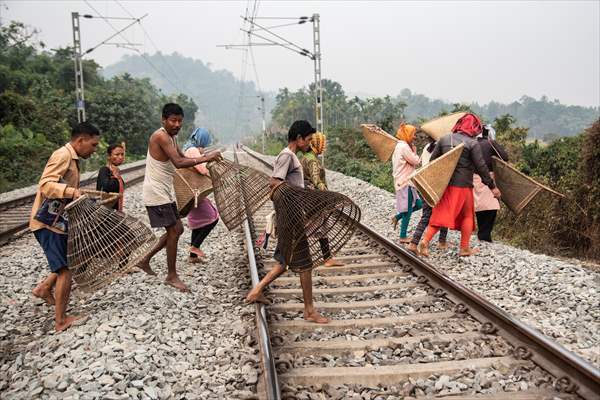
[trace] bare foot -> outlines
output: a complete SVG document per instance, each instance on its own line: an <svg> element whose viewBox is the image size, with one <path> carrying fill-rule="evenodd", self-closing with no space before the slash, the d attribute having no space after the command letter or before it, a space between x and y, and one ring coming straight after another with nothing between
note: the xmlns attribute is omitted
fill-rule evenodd
<svg viewBox="0 0 600 400"><path fill-rule="evenodd" d="M442 250L448 249L449 246L447 242L443 241L439 241L441 242L438 242L438 248Z"/></svg>
<svg viewBox="0 0 600 400"><path fill-rule="evenodd" d="M461 248L459 252L459 256L464 257L466 257L474 255L479 253L479 249L471 248Z"/></svg>
<svg viewBox="0 0 600 400"><path fill-rule="evenodd" d="M187 285L186 285L181 281L177 275L176 276L169 278L168 276L165 280L165 283L171 286L172 286L182 292L189 292L190 290Z"/></svg>
<svg viewBox="0 0 600 400"><path fill-rule="evenodd" d="M411 242L406 248L409 251L417 255L419 255L419 251L416 244L415 244Z"/></svg>
<svg viewBox="0 0 600 400"><path fill-rule="evenodd" d="M55 301L54 297L49 289L44 285L38 285L37 287L32 290L32 295L43 300L48 304L50 305L54 305Z"/></svg>
<svg viewBox="0 0 600 400"><path fill-rule="evenodd" d="M327 318L323 316L317 311L316 310L309 314L304 313L304 319L309 322L313 322L319 324L326 324L330 322L331 321Z"/></svg>
<svg viewBox="0 0 600 400"><path fill-rule="evenodd" d="M247 295L244 301L245 303L249 304L253 303L260 302L264 304L269 304L264 302L264 300L268 301L262 292L262 291L258 290L254 287Z"/></svg>
<svg viewBox="0 0 600 400"><path fill-rule="evenodd" d="M257 303L261 303L266 305L270 305L271 301L266 297L265 297L263 293L260 293L256 296L254 296L250 297L250 294L248 295L244 301L244 302L248 304Z"/></svg>
<svg viewBox="0 0 600 400"><path fill-rule="evenodd" d="M61 332L67 329L71 326L72 326L74 322L82 318L82 316L78 316L74 315L72 316L66 316L62 322L56 322L55 325L55 331L57 332Z"/></svg>
<svg viewBox="0 0 600 400"><path fill-rule="evenodd" d="M191 263L201 263L202 261L200 257L188 257L188 262Z"/></svg>
<svg viewBox="0 0 600 400"><path fill-rule="evenodd" d="M324 266L327 267L341 266L345 266L345 264L339 261L332 258L331 258L326 261L325 260Z"/></svg>
<svg viewBox="0 0 600 400"><path fill-rule="evenodd" d="M137 267L146 273L150 275L156 276L157 274L152 270L150 266L149 261L144 259L138 265L137 263Z"/></svg>
<svg viewBox="0 0 600 400"><path fill-rule="evenodd" d="M191 253L195 254L199 257L205 257L206 255L203 251L198 248L194 247L195 246L190 246L190 249L189 249Z"/></svg>
<svg viewBox="0 0 600 400"><path fill-rule="evenodd" d="M428 252L429 242L423 241L420 242L417 249L419 254L424 257L429 257L429 250Z"/></svg>
<svg viewBox="0 0 600 400"><path fill-rule="evenodd" d="M411 239L409 238L401 238L400 237L399 242L401 245L405 244L410 243Z"/></svg>

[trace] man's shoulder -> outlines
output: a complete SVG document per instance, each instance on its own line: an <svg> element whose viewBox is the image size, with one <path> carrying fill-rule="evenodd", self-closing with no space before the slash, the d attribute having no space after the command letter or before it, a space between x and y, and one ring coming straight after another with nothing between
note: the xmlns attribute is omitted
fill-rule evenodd
<svg viewBox="0 0 600 400"><path fill-rule="evenodd" d="M65 144L57 149L51 154L50 159L60 161L66 161L70 159L71 157L71 153Z"/></svg>

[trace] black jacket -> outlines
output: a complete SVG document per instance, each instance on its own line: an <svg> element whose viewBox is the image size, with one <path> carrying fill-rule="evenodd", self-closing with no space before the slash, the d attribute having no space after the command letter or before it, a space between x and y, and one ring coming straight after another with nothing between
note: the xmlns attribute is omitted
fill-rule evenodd
<svg viewBox="0 0 600 400"><path fill-rule="evenodd" d="M100 190L106 192L115 193L119 193L119 182L118 178L114 177L111 171L107 166L104 166L99 169L97 180L96 190ZM111 207L114 209L118 209L118 201Z"/></svg>
<svg viewBox="0 0 600 400"><path fill-rule="evenodd" d="M481 178L484 184L491 189L495 188L494 181L490 178L489 170L483 157L481 148L478 141L460 132L443 136L437 143L432 153L430 162L446 153L461 143L464 143L464 147L454 172L449 182L449 186L468 187L473 187L473 174L476 172Z"/></svg>
<svg viewBox="0 0 600 400"><path fill-rule="evenodd" d="M486 138L478 138L478 142L481 148L482 155L487 167L489 171L493 171L492 155L493 156L500 158L504 161L508 162L509 158L508 154L504 148L500 144L493 140Z"/></svg>

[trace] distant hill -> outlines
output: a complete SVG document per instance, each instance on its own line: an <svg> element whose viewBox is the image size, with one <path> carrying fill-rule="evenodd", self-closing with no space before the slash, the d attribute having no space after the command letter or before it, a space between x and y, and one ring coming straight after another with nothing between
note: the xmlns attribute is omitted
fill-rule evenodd
<svg viewBox="0 0 600 400"><path fill-rule="evenodd" d="M199 109L196 115L196 125L209 128L222 143L232 142L249 133L259 133L262 127L259 95L253 82L245 82L243 86L243 104L240 110L239 102L241 88L240 81L228 70L213 70L210 65L194 59L185 57L179 54L164 55L158 54L145 56L160 72L156 71L152 66L139 55L123 57L120 61L103 69L102 74L108 78L128 72L132 77L146 77L167 95L178 91L169 80L179 87L184 93L193 98ZM272 94L266 93L265 98L268 119L274 101Z"/></svg>
<svg viewBox="0 0 600 400"><path fill-rule="evenodd" d="M483 105L476 103L462 103L470 106L471 110L479 115L486 121L490 122L501 115L510 114L515 117L517 125L529 128L529 137L533 138L550 140L558 136L574 136L590 126L600 117L600 107L569 106L562 104L557 99L551 101L544 95L538 100L528 96L522 96L519 100L508 104L503 104L493 101ZM410 89L403 89L396 100L406 103L405 117L409 122L422 118L429 118L434 117L443 111L451 111L454 107L453 103L435 99L431 99L424 95L412 93Z"/></svg>

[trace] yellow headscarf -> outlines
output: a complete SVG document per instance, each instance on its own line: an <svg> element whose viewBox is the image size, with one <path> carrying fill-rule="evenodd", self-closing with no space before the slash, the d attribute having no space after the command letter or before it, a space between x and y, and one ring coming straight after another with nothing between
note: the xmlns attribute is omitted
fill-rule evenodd
<svg viewBox="0 0 600 400"><path fill-rule="evenodd" d="M323 133L319 132L317 132L312 135L312 138L310 142L310 147L313 152L317 155L319 155L325 152L326 146L326 137Z"/></svg>
<svg viewBox="0 0 600 400"><path fill-rule="evenodd" d="M396 138L400 140L404 141L409 144L412 143L415 138L417 130L415 126L407 124L402 123L399 127L396 134Z"/></svg>

